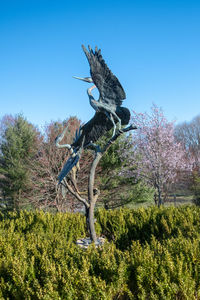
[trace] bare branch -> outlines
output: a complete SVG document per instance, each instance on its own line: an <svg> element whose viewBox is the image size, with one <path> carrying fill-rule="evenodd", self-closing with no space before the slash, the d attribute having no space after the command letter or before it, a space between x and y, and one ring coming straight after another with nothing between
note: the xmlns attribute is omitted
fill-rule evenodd
<svg viewBox="0 0 200 300"><path fill-rule="evenodd" d="M135 125L131 124L131 125L127 127L117 131L115 135L109 140L101 152L104 153L107 151L110 146L114 143L116 139L124 133L125 133L131 130L135 130L138 128Z"/></svg>
<svg viewBox="0 0 200 300"><path fill-rule="evenodd" d="M77 200L81 202L88 208L90 207L90 205L87 200L81 197L79 193L73 190L71 186L70 186L65 178L64 178L62 182L60 183L63 184L69 191ZM63 182L64 180L64 184Z"/></svg>

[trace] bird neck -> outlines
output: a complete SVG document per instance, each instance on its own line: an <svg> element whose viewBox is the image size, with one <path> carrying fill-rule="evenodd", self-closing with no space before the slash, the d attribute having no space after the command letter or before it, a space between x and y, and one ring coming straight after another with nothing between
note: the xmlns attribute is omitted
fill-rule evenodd
<svg viewBox="0 0 200 300"><path fill-rule="evenodd" d="M96 111L97 107L96 108L95 102L96 102L91 92L96 86L95 85L87 89L87 93L89 98L90 104Z"/></svg>
<svg viewBox="0 0 200 300"><path fill-rule="evenodd" d="M92 97L89 96L90 105L91 105L96 112L97 109L96 100Z"/></svg>
<svg viewBox="0 0 200 300"><path fill-rule="evenodd" d="M87 89L87 93L90 98L90 96L93 97L92 93L90 92L95 88L97 87L94 85L93 86Z"/></svg>

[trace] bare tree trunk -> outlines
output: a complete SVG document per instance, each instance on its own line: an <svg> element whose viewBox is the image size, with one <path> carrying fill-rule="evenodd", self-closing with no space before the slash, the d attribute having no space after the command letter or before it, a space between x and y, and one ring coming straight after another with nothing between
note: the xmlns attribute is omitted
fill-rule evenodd
<svg viewBox="0 0 200 300"><path fill-rule="evenodd" d="M99 189L94 189L94 184L95 174L96 168L99 162L103 155L119 136L124 133L134 129L138 129L135 126L131 125L130 126L119 131L109 140L103 149L104 150L100 150L97 146L95 157L91 166L89 178L88 189L88 202L90 203L89 212L89 218L90 236L91 240L95 243L97 242L96 231L95 232L94 219L94 210L96 202L100 193Z"/></svg>
<svg viewBox="0 0 200 300"><path fill-rule="evenodd" d="M91 240L95 243L97 242L96 231L95 232L94 217L94 211L95 203L91 203L89 210L89 224L90 236Z"/></svg>
<svg viewBox="0 0 200 300"><path fill-rule="evenodd" d="M89 216L89 207L85 206L85 212L86 222L87 230L91 237L90 231Z"/></svg>
<svg viewBox="0 0 200 300"><path fill-rule="evenodd" d="M162 197L159 185L158 188L158 207L160 207L163 203Z"/></svg>
<svg viewBox="0 0 200 300"><path fill-rule="evenodd" d="M97 150L96 155L95 153L95 158L93 161L90 171L90 173L88 185L88 200L90 204L89 211L89 220L90 234L92 241L97 242L97 240L94 223L94 210L97 199L100 193L99 190L95 189L94 188L94 184L95 174L96 168L103 154L103 153Z"/></svg>

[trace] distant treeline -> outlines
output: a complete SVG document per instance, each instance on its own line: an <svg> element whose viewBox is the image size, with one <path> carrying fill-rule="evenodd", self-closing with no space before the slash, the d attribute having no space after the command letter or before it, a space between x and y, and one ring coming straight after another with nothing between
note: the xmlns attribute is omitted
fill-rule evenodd
<svg viewBox="0 0 200 300"><path fill-rule="evenodd" d="M199 191L200 123L200 117L197 117L189 123L185 123L175 126L164 117L163 112L154 105L150 114L138 114L133 112L131 122L139 127L133 135L123 136L113 145L102 159L96 173L96 183L101 191L98 203L106 208L114 208L133 202L137 203L154 202L159 205L164 203L170 193L175 193L178 188L190 190L194 195L195 203L199 203ZM5 209L18 209L24 207L28 209L36 208L60 211L73 210L79 206L63 187L58 185L57 177L69 155L65 149L58 149L55 145L55 138L68 126L67 133L63 142L71 144L74 138L76 130L80 127L81 121L75 116L61 122L52 122L46 125L42 132L22 115L12 116L8 115L3 117L0 123L0 186L1 196L0 205ZM88 179L88 172L93 154L90 149L84 152L80 163L81 167L78 176L79 190L86 193L86 183ZM97 142L102 146L108 138L110 133Z"/></svg>

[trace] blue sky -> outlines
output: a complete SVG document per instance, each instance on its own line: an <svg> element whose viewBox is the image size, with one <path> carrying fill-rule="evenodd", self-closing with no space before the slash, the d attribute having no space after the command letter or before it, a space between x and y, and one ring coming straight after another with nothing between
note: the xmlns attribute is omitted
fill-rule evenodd
<svg viewBox="0 0 200 300"><path fill-rule="evenodd" d="M89 76L89 66L80 44L100 47L104 58L113 73L118 77L126 92L127 97L123 105L138 112L148 112L153 103L161 107L169 120L188 121L200 113L200 1L147 1L143 0L105 1L68 1L34 0L24 1L0 0L0 117L9 114L23 113L26 118L33 123L40 126L53 120L62 120L75 115L84 122L93 116L94 112L89 104L86 92L87 84L73 79L72 76Z"/></svg>

